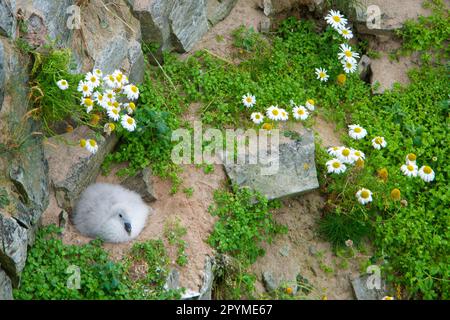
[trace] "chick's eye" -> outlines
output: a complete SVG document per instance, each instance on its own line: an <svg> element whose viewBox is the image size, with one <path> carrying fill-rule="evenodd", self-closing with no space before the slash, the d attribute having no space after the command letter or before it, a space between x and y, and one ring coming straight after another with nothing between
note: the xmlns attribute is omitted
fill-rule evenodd
<svg viewBox="0 0 450 320"><path fill-rule="evenodd" d="M119 214L119 217L122 218L122 214Z"/></svg>

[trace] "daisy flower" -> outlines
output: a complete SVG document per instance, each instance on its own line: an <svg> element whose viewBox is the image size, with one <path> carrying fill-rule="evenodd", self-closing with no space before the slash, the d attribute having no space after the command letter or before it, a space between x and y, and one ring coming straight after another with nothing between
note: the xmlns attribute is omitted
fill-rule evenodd
<svg viewBox="0 0 450 320"><path fill-rule="evenodd" d="M109 101L105 100L104 104L104 108L107 110L109 110L113 108L114 108L113 102L111 101Z"/></svg>
<svg viewBox="0 0 450 320"><path fill-rule="evenodd" d="M138 87L132 84L131 84L124 87L124 92L129 100L137 100L139 97L139 91Z"/></svg>
<svg viewBox="0 0 450 320"><path fill-rule="evenodd" d="M328 173L335 173L339 174L345 172L346 170L346 166L340 160L336 159L333 159L326 162Z"/></svg>
<svg viewBox="0 0 450 320"><path fill-rule="evenodd" d="M104 96L108 102L109 101L114 102L116 99L116 94L113 90L109 89L105 91Z"/></svg>
<svg viewBox="0 0 450 320"><path fill-rule="evenodd" d="M355 160L352 152L351 149L350 149L346 147L343 147L339 149L337 156L337 158L343 162L343 163L347 163L351 164L354 163Z"/></svg>
<svg viewBox="0 0 450 320"><path fill-rule="evenodd" d="M130 132L134 131L136 128L136 121L131 117L127 115L123 115L121 119L121 123L124 128Z"/></svg>
<svg viewBox="0 0 450 320"><path fill-rule="evenodd" d="M287 121L289 119L289 115L287 111L285 109L281 109L280 107L280 114L281 112L280 119L282 121Z"/></svg>
<svg viewBox="0 0 450 320"><path fill-rule="evenodd" d="M348 133L350 137L356 140L359 140L363 138L367 135L367 130L357 124L355 125L349 125L349 129Z"/></svg>
<svg viewBox="0 0 450 320"><path fill-rule="evenodd" d="M339 152L342 147L336 146L328 148L327 152L332 156L337 157L339 153Z"/></svg>
<svg viewBox="0 0 450 320"><path fill-rule="evenodd" d="M77 90L78 91L82 93L83 97L87 97L91 96L92 92L92 89L89 83L81 80L79 83Z"/></svg>
<svg viewBox="0 0 450 320"><path fill-rule="evenodd" d="M364 205L370 202L372 202L372 193L369 189L361 188L356 194L356 196L358 200L358 202Z"/></svg>
<svg viewBox="0 0 450 320"><path fill-rule="evenodd" d="M113 74L113 76L120 85L124 85L128 84L128 78L119 70L115 70Z"/></svg>
<svg viewBox="0 0 450 320"><path fill-rule="evenodd" d="M113 123L106 123L104 126L104 132L108 135L110 135L115 129L115 124Z"/></svg>
<svg viewBox="0 0 450 320"><path fill-rule="evenodd" d="M409 177L416 177L418 173L418 169L417 165L410 163L409 164L405 164L401 166L401 170L403 173L405 175Z"/></svg>
<svg viewBox="0 0 450 320"><path fill-rule="evenodd" d="M242 96L242 103L243 103L245 107L249 108L253 107L256 103L256 98L255 96L250 94L250 93L245 94L247 95Z"/></svg>
<svg viewBox="0 0 450 320"><path fill-rule="evenodd" d="M88 72L85 77L85 80L91 87L93 89L97 88L100 84L100 80L98 76L95 74L91 72Z"/></svg>
<svg viewBox="0 0 450 320"><path fill-rule="evenodd" d="M127 112L129 115L133 113L135 111L136 107L135 103L131 102L127 103L126 102L123 106L123 108L127 110Z"/></svg>
<svg viewBox="0 0 450 320"><path fill-rule="evenodd" d="M87 143L85 139L80 139L79 145L81 146L79 147L85 148Z"/></svg>
<svg viewBox="0 0 450 320"><path fill-rule="evenodd" d="M268 118L272 120L277 121L281 119L281 113L280 108L277 107L279 106L272 106L267 109L267 113L266 114Z"/></svg>
<svg viewBox="0 0 450 320"><path fill-rule="evenodd" d="M319 81L324 81L324 82L328 81L329 75L327 74L327 70L322 68L317 68L316 67L315 72L317 76L317 79L321 80Z"/></svg>
<svg viewBox="0 0 450 320"><path fill-rule="evenodd" d="M386 147L387 144L384 138L385 137L378 137L380 136L376 137L372 140L372 144L375 149L380 150L382 148Z"/></svg>
<svg viewBox="0 0 450 320"><path fill-rule="evenodd" d="M92 111L94 103L92 99L88 98L82 98L81 101L81 105L87 106L85 107L87 108L86 112L89 113Z"/></svg>
<svg viewBox="0 0 450 320"><path fill-rule="evenodd" d="M255 124L259 124L263 122L264 116L262 113L258 112L255 112L251 114L251 119Z"/></svg>
<svg viewBox="0 0 450 320"><path fill-rule="evenodd" d="M353 73L357 70L357 66L356 61L348 60L342 60L341 62L345 73Z"/></svg>
<svg viewBox="0 0 450 320"><path fill-rule="evenodd" d="M351 148L351 152L354 159L354 161L356 161L360 159L363 160L365 159L365 154L361 151Z"/></svg>
<svg viewBox="0 0 450 320"><path fill-rule="evenodd" d="M114 108L115 107L108 109L107 113L109 117L110 118L114 120L114 121L118 121L120 117L120 109Z"/></svg>
<svg viewBox="0 0 450 320"><path fill-rule="evenodd" d="M305 107L303 106L299 106L294 108L293 109L293 115L296 120L305 120L307 119L309 114Z"/></svg>
<svg viewBox="0 0 450 320"><path fill-rule="evenodd" d="M420 178L426 182L430 182L434 180L435 176L435 174L431 167L427 166L423 166L419 169L418 174L420 177Z"/></svg>
<svg viewBox="0 0 450 320"><path fill-rule="evenodd" d="M305 105L308 110L313 111L315 110L315 101L313 99L309 99L307 100Z"/></svg>
<svg viewBox="0 0 450 320"><path fill-rule="evenodd" d="M355 52L353 52L351 47L349 45L345 44L341 44L340 47L341 52L339 53L338 54L339 59L347 61L354 63L356 63L356 58L359 58L359 54Z"/></svg>
<svg viewBox="0 0 450 320"><path fill-rule="evenodd" d="M119 85L119 84L116 79L114 75L110 74L108 75L106 75L103 79L105 83L109 88L114 89L118 87Z"/></svg>
<svg viewBox="0 0 450 320"><path fill-rule="evenodd" d="M98 150L98 145L96 141L92 139L88 139L86 142L86 149L93 154L95 154Z"/></svg>
<svg viewBox="0 0 450 320"><path fill-rule="evenodd" d="M334 11L335 10L330 10L328 14L325 18L326 22L332 26L333 28L338 29L343 27L347 24L347 20L338 10Z"/></svg>
<svg viewBox="0 0 450 320"><path fill-rule="evenodd" d="M106 99L105 99L104 95L99 92L94 92L93 97L94 99L97 103L98 104L103 107L104 107Z"/></svg>
<svg viewBox="0 0 450 320"><path fill-rule="evenodd" d="M351 30L352 29L350 29L346 27L342 27L337 30L339 34L343 36L344 38L348 40L352 38L353 38L353 34Z"/></svg>
<svg viewBox="0 0 450 320"><path fill-rule="evenodd" d="M57 83L57 87L58 85L59 89L64 90L68 89L69 85L67 81L63 79L59 80Z"/></svg>
<svg viewBox="0 0 450 320"><path fill-rule="evenodd" d="M409 163L416 164L416 160L417 156L413 153L409 153L406 157L406 163L409 164Z"/></svg>
<svg viewBox="0 0 450 320"><path fill-rule="evenodd" d="M96 75L98 78L102 78L103 76L103 74L101 70L97 68L93 70L92 73Z"/></svg>

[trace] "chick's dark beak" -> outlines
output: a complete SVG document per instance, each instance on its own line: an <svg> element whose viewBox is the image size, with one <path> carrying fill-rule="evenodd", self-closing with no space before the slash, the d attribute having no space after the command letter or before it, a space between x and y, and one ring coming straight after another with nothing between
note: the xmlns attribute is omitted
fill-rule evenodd
<svg viewBox="0 0 450 320"><path fill-rule="evenodd" d="M131 229L132 231L131 224L127 222L125 224L124 222L124 227L126 231L130 236L131 233Z"/></svg>

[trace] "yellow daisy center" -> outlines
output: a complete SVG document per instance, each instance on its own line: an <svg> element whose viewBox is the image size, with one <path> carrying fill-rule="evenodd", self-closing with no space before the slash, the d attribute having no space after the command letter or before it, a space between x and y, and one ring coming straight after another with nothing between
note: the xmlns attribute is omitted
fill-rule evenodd
<svg viewBox="0 0 450 320"><path fill-rule="evenodd" d="M64 79L62 82L61 80L61 84L64 86L68 84L67 83Z"/></svg>
<svg viewBox="0 0 450 320"><path fill-rule="evenodd" d="M332 166L336 169L340 168L341 164L340 163L336 161L337 162L333 162Z"/></svg>
<svg viewBox="0 0 450 320"><path fill-rule="evenodd" d="M343 148L342 155L346 157L349 156L351 151L349 149L345 148L344 150Z"/></svg>
<svg viewBox="0 0 450 320"><path fill-rule="evenodd" d="M272 125L268 123L264 123L262 127L264 130L268 130L268 131L272 130L273 126Z"/></svg>
<svg viewBox="0 0 450 320"><path fill-rule="evenodd" d="M117 115L118 114L118 110L116 109L112 109L112 112Z"/></svg>
<svg viewBox="0 0 450 320"><path fill-rule="evenodd" d="M432 171L431 167L427 166L425 166L423 170L424 173L427 174L431 174L432 172Z"/></svg>
<svg viewBox="0 0 450 320"><path fill-rule="evenodd" d="M358 151L357 150L354 154L356 155L354 156L361 157L361 153Z"/></svg>
<svg viewBox="0 0 450 320"><path fill-rule="evenodd" d="M370 194L368 190L363 190L360 195L361 195L362 198L365 199L369 198Z"/></svg>
<svg viewBox="0 0 450 320"><path fill-rule="evenodd" d="M322 78L325 78L326 76L327 75L323 72L320 72L319 76Z"/></svg>
<svg viewBox="0 0 450 320"><path fill-rule="evenodd" d="M298 109L297 113L300 115L304 115L305 113L306 112L302 109Z"/></svg>
<svg viewBox="0 0 450 320"><path fill-rule="evenodd" d="M316 102L312 99L307 100L308 103L312 105L316 104L314 103Z"/></svg>
<svg viewBox="0 0 450 320"><path fill-rule="evenodd" d="M109 78L110 81L113 82L114 82L115 79L114 76L110 75Z"/></svg>
<svg viewBox="0 0 450 320"><path fill-rule="evenodd" d="M82 89L84 91L89 91L89 87L86 85L84 85Z"/></svg>
<svg viewBox="0 0 450 320"><path fill-rule="evenodd" d="M377 137L375 140L375 143L380 144L382 144L383 141L381 137Z"/></svg>
<svg viewBox="0 0 450 320"><path fill-rule="evenodd" d="M138 90L136 86L131 86L131 90L133 93L137 93L137 89Z"/></svg>
<svg viewBox="0 0 450 320"><path fill-rule="evenodd" d="M97 145L95 141L91 139L89 141L90 146L95 147Z"/></svg>
<svg viewBox="0 0 450 320"><path fill-rule="evenodd" d="M120 82L122 81L123 77L123 75L122 74L118 74L116 77L117 81Z"/></svg>
<svg viewBox="0 0 450 320"><path fill-rule="evenodd" d="M247 97L246 100L247 103L251 103L252 102L252 98L251 97Z"/></svg>
<svg viewBox="0 0 450 320"><path fill-rule="evenodd" d="M414 161L416 160L416 155L412 153L411 153L409 154L408 154L407 158L409 159L407 160Z"/></svg>
<svg viewBox="0 0 450 320"><path fill-rule="evenodd" d="M347 61L346 65L348 69L351 69L352 68L352 64L348 62Z"/></svg>
<svg viewBox="0 0 450 320"><path fill-rule="evenodd" d="M272 112L273 115L276 116L280 113L279 112L277 109L273 109Z"/></svg>
<svg viewBox="0 0 450 320"><path fill-rule="evenodd" d="M127 121L127 123L131 125L134 124L134 119L130 118L128 118Z"/></svg>
<svg viewBox="0 0 450 320"><path fill-rule="evenodd" d="M333 16L333 20L338 23L342 20L341 19L339 16Z"/></svg>
<svg viewBox="0 0 450 320"><path fill-rule="evenodd" d="M81 139L80 142L80 146L84 148L86 145L86 140L85 139Z"/></svg>
<svg viewBox="0 0 450 320"><path fill-rule="evenodd" d="M93 101L89 98L86 98L84 101L85 105L88 106L92 106L93 105Z"/></svg>
<svg viewBox="0 0 450 320"><path fill-rule="evenodd" d="M345 35L349 34L348 30L344 29L343 28L342 33Z"/></svg>
<svg viewBox="0 0 450 320"><path fill-rule="evenodd" d="M411 165L407 165L408 172L409 171L414 171L414 167Z"/></svg>
<svg viewBox="0 0 450 320"><path fill-rule="evenodd" d="M117 108L119 107L119 102L115 101L114 103L113 101L113 106Z"/></svg>
<svg viewBox="0 0 450 320"><path fill-rule="evenodd" d="M97 80L98 79L94 76L93 75L90 79L91 82L96 82Z"/></svg>
<svg viewBox="0 0 450 320"><path fill-rule="evenodd" d="M359 127L356 127L354 130L355 133L361 133L362 131L363 130Z"/></svg>
<svg viewBox="0 0 450 320"><path fill-rule="evenodd" d="M260 115L258 114L256 114L255 117L256 119L260 119Z"/></svg>
<svg viewBox="0 0 450 320"><path fill-rule="evenodd" d="M350 57L352 57L352 52L348 50L347 50L344 52L345 56Z"/></svg>

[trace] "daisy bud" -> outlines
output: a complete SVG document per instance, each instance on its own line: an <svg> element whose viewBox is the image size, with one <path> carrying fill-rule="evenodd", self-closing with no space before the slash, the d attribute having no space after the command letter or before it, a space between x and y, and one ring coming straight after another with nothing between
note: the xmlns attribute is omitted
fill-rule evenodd
<svg viewBox="0 0 450 320"><path fill-rule="evenodd" d="M391 195L391 199L395 201L399 201L401 197L401 193L399 189L398 188L394 188L391 192L390 197Z"/></svg>
<svg viewBox="0 0 450 320"><path fill-rule="evenodd" d="M94 114L91 116L91 120L90 123L95 126L96 125L98 124L100 120L100 116L98 114Z"/></svg>
<svg viewBox="0 0 450 320"><path fill-rule="evenodd" d="M337 83L340 85L344 85L346 81L347 78L345 74L339 74L337 77Z"/></svg>
<svg viewBox="0 0 450 320"><path fill-rule="evenodd" d="M73 132L74 129L72 125L68 124L70 125L67 125L66 130L67 133Z"/></svg>
<svg viewBox="0 0 450 320"><path fill-rule="evenodd" d="M407 200L403 199L400 201L400 204L404 207L406 207L408 204Z"/></svg>
<svg viewBox="0 0 450 320"><path fill-rule="evenodd" d="M386 181L387 181L388 177L388 172L386 168L381 168L383 169L378 170L378 177L383 180Z"/></svg>

